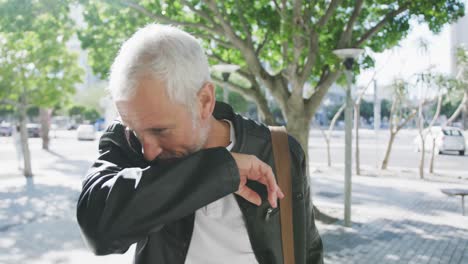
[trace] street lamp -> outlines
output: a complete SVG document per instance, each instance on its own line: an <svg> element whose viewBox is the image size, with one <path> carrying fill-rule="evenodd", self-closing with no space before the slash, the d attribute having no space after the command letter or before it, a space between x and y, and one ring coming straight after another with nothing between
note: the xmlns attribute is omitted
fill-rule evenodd
<svg viewBox="0 0 468 264"><path fill-rule="evenodd" d="M345 226L350 227L351 225L351 177L352 169L351 165L352 161L352 120L353 104L351 96L351 87L353 79L352 67L356 58L364 51L361 49L357 49L351 48L349 49L338 49L333 51L334 54L343 60L344 65L346 69L345 73L347 78L346 100L345 117L345 199L344 222Z"/></svg>
<svg viewBox="0 0 468 264"><path fill-rule="evenodd" d="M223 80L225 84L225 86L223 89L223 99L225 103L228 103L228 98L229 92L227 87L227 83L229 78L231 74L232 73L236 71L240 68L240 66L232 64L218 64L213 66L212 65L212 70L215 71L221 72Z"/></svg>

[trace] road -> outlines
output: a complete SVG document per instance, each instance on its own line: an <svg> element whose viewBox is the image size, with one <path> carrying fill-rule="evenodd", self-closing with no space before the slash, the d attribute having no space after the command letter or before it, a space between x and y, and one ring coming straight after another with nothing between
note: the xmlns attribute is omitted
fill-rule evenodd
<svg viewBox="0 0 468 264"><path fill-rule="evenodd" d="M415 151L415 146L413 141L417 134L417 130L401 130L397 136L393 145L389 163L389 168L394 167L399 168L418 169L421 153ZM378 135L372 130L362 129L360 133L359 141L360 159L362 165L375 167L380 166L382 160L388 144L389 132L386 130L379 131ZM456 152L435 156L435 170L448 171L468 171L468 156L459 156ZM327 154L325 140L319 129L312 129L310 132L309 145L309 158L311 163L327 163ZM330 150L332 164L337 165L344 164L344 131L333 131ZM428 167L430 156L430 152L426 152L425 166ZM354 165L355 149L354 134L353 137L353 167Z"/></svg>
<svg viewBox="0 0 468 264"><path fill-rule="evenodd" d="M58 154L66 157L70 160L76 160L78 169L82 165L84 173L91 161L97 157L97 140L93 141L77 141L75 131L57 131L55 136L54 132L51 133L51 150L50 155ZM420 153L416 152L414 147L413 140L417 133L415 130L402 130L397 136L394 143L389 163L389 168L398 168L417 169L419 164ZM375 167L380 164L387 146L388 138L388 131L382 129L376 137L374 130L363 130L360 131L360 158L362 166L371 166ZM435 170L443 171L463 171L468 172L468 154L464 156L459 156L455 153L439 155L436 156ZM326 164L327 158L325 141L320 131L316 129L310 130L309 149L309 159L311 163L318 164ZM334 131L332 136L331 145L331 150L332 164L340 166L344 164L344 131ZM0 137L0 168L2 163L9 162L16 162L16 157L14 148L11 137ZM42 166L41 160L47 158L40 150L41 139L37 138L29 139L32 158L33 158L33 168ZM426 152L426 165L429 164L430 153ZM7 171L0 171L0 176L6 175ZM356 146L353 141L353 148Z"/></svg>

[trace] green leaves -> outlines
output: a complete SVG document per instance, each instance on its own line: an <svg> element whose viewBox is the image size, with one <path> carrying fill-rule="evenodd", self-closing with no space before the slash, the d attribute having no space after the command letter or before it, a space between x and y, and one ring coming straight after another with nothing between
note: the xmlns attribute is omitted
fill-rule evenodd
<svg viewBox="0 0 468 264"><path fill-rule="evenodd" d="M127 39L135 32L138 27L141 27L151 22L154 22L152 18L141 13L123 4L119 1L96 1L90 0L88 1L80 1L85 5L84 18L87 25L78 31L78 37L83 48L89 50L89 62L94 72L102 79L106 79L108 75L110 66L121 45ZM160 5L146 2L152 8L156 8Z"/></svg>
<svg viewBox="0 0 468 264"><path fill-rule="evenodd" d="M74 85L81 80L83 70L77 66L77 56L68 49L66 44L74 33L73 23L68 16L69 10L68 1L58 1L46 0L40 1L22 0L18 1L9 0L0 2L0 38L2 42L0 49L0 99L6 100L17 103L20 97L24 98L27 104L48 107L56 105L60 101L66 100L68 96L74 92Z"/></svg>
<svg viewBox="0 0 468 264"><path fill-rule="evenodd" d="M332 51L338 48L364 48L368 51L381 52L398 44L409 33L411 20L416 19L421 23L427 23L432 31L437 32L446 24L454 21L464 14L463 0L433 0L425 1L403 0L373 0L363 1L360 9L357 0L327 1L302 1L300 6L295 6L294 1L248 0L203 1L199 0L160 1L153 0L131 1L122 0L116 1L80 0L85 8L86 27L80 30L79 37L84 48L88 49L93 70L103 78L107 77L111 63L123 41L140 27L152 22L176 25L191 33L201 40L212 64L225 63L233 63L241 66L242 71L255 76L260 84L270 90L276 99L284 101L282 105L287 105L286 99L290 95L292 86L302 86L305 80L315 89L309 93L312 97L325 93L314 93L318 89L327 89L336 78L336 73L342 67L340 59L335 56ZM363 56L354 70L358 74L360 69L374 67L374 60L369 56ZM281 88L287 95L282 96L283 92L274 93ZM357 14L355 21L351 19L353 14ZM268 82L273 79L279 82Z"/></svg>

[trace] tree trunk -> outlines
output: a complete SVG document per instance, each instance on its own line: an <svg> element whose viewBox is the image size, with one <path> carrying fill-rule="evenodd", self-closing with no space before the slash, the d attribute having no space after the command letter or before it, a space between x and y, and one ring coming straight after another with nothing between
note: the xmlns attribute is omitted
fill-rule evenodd
<svg viewBox="0 0 468 264"><path fill-rule="evenodd" d="M21 148L23 156L24 168L23 173L25 177L31 177L33 176L32 171L31 159L29 146L28 143L27 119L27 117L26 106L23 104L25 103L20 103L19 107L20 121L20 128Z"/></svg>
<svg viewBox="0 0 468 264"><path fill-rule="evenodd" d="M429 122L428 130L431 136L432 141L432 145L431 156L429 172L433 174L434 156L435 142L436 140L433 134L431 129L437 120L440 114L440 110L441 110L443 96L439 94L438 99L436 111L430 123Z"/></svg>
<svg viewBox="0 0 468 264"><path fill-rule="evenodd" d="M310 125L311 120L313 115L309 115L305 110L304 106L303 99L295 96L291 96L288 101L287 104L289 111L285 111L282 109L283 116L287 118L287 129L290 134L299 142L303 149L305 153L306 157L308 157L308 144Z"/></svg>
<svg viewBox="0 0 468 264"><path fill-rule="evenodd" d="M421 155L419 167L419 174L421 179L424 179L424 171L425 153L425 140L423 135L421 133L420 135L422 147L421 145Z"/></svg>
<svg viewBox="0 0 468 264"><path fill-rule="evenodd" d="M394 129L394 125L397 126L398 128L398 124L394 124L394 120L396 112L398 106L400 101L397 95L395 94L393 98L392 106L391 107L389 119L390 125L389 130L390 134L390 138L387 147L386 151L381 167L382 171L387 169L391 151L395 137L399 130L398 129Z"/></svg>
<svg viewBox="0 0 468 264"><path fill-rule="evenodd" d="M433 174L434 172L434 162L435 150L435 146L436 140L433 136L432 143L431 156L429 169L429 173Z"/></svg>
<svg viewBox="0 0 468 264"><path fill-rule="evenodd" d="M308 149L309 127L309 120L311 119L306 118L303 116L304 114L292 112L288 117L287 129L289 133L292 136L299 142L303 149L305 153L306 157L308 157Z"/></svg>
<svg viewBox="0 0 468 264"><path fill-rule="evenodd" d="M465 105L468 101L468 91L467 89L464 93L464 95L462 101L461 100L460 104L454 112L446 122L445 126L446 125L451 125L452 122L458 117L461 112L462 114L463 108L464 110Z"/></svg>
<svg viewBox="0 0 468 264"><path fill-rule="evenodd" d="M42 147L44 150L48 150L49 148L49 144L50 140L49 136L50 126L50 109L40 107L40 112L41 131L42 143Z"/></svg>
<svg viewBox="0 0 468 264"><path fill-rule="evenodd" d="M287 117L288 121L287 125L288 133L296 139L302 147L305 153L306 160L307 164L307 170L309 169L308 163L309 151L308 152L309 146L309 124L312 117L308 116L305 111L288 111L289 115ZM314 205L314 215L316 220L324 222L330 222L330 219L334 219L331 217L323 213ZM310 175L309 171L307 171L307 175Z"/></svg>
<svg viewBox="0 0 468 264"><path fill-rule="evenodd" d="M360 104L359 102L355 104L354 109L355 113L354 117L355 129L355 155L356 175L361 175L360 168L360 159L359 140L359 131L360 111Z"/></svg>
<svg viewBox="0 0 468 264"><path fill-rule="evenodd" d="M307 175L310 175L308 163L309 163L308 154L308 149L309 127L309 123L311 119L310 117L303 117L306 115L302 112L289 111L290 115L287 117L288 121L287 126L288 133L296 139L301 145L305 153L306 161L306 165ZM322 212L314 205L313 207L315 219L322 222L329 223L337 220Z"/></svg>
<svg viewBox="0 0 468 264"><path fill-rule="evenodd" d="M394 131L390 130L390 139L389 139L387 147L384 158L382 162L381 168L382 170L386 170L388 166L389 159L392 148L397 132L392 132Z"/></svg>
<svg viewBox="0 0 468 264"><path fill-rule="evenodd" d="M324 140L326 141L327 155L327 161L328 167L331 167L331 160L330 145L330 140L331 139L327 138Z"/></svg>
<svg viewBox="0 0 468 264"><path fill-rule="evenodd" d="M328 165L330 168L331 166L331 162L330 143L331 139L333 130L336 123L336 122L343 112L345 108L346 105L344 103L338 110L335 114L330 124L326 138L327 149Z"/></svg>
<svg viewBox="0 0 468 264"><path fill-rule="evenodd" d="M464 106L462 112L462 117L463 129L466 130L468 129L468 100L465 100ZM464 95L465 97L468 96L468 88L466 88L465 91Z"/></svg>

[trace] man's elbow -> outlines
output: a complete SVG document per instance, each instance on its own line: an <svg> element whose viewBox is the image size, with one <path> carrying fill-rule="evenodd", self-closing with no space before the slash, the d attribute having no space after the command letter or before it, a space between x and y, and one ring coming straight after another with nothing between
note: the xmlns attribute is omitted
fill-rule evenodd
<svg viewBox="0 0 468 264"><path fill-rule="evenodd" d="M86 230L81 227L81 231L83 239L88 248L96 255L99 256L113 254L121 254L125 253L129 248L122 245L124 244L117 240L109 239L109 236L105 234L96 232L86 232Z"/></svg>
<svg viewBox="0 0 468 264"><path fill-rule="evenodd" d="M94 221L90 221L92 218L88 215L84 214L82 211L78 210L77 214L77 218L83 240L89 249L96 255L121 254L125 253L129 247L124 246L124 243L115 238L115 234L113 235L111 230L100 228L98 226L104 226Z"/></svg>

